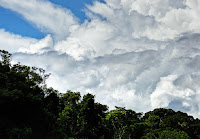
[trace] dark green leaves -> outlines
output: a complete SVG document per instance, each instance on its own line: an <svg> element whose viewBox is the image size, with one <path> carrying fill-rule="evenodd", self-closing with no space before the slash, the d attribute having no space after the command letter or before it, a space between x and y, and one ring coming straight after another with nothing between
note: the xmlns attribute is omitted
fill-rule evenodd
<svg viewBox="0 0 200 139"><path fill-rule="evenodd" d="M46 74L43 69L18 64L12 65L10 64L11 56L7 51L0 50L0 131L0 138L23 139L35 138L40 139L68 139L72 138L83 139L110 139L114 138L125 139L137 139L141 138L154 139L163 139L167 138L174 139L186 139L190 138L195 139L200 138L200 120L187 115L187 114L180 111L176 112L171 109L160 108L146 113L142 117L142 113L138 113L130 109L126 109L125 107L116 107L116 109L108 111L108 106L95 102L95 96L91 94L85 94L82 99L80 92L67 91L67 93L61 94L52 88L47 88L45 82L50 74Z"/></svg>

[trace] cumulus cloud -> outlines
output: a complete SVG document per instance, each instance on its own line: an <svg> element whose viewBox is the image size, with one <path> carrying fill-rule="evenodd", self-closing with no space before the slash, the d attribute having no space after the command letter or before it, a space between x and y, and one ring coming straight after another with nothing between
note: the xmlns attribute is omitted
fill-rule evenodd
<svg viewBox="0 0 200 139"><path fill-rule="evenodd" d="M40 29L44 27L54 35L48 35L44 38L40 40L29 38L24 38L20 36L9 33L3 30L0 31L0 37L11 38L6 41L5 39L0 39L0 44L3 44L14 54L13 59L27 65L40 67L51 73L51 75L46 84L64 92L69 89L73 91L79 91L83 94L89 92L95 94L97 101L109 105L111 109L115 106L124 106L139 111L147 111L159 107L173 108L176 110L181 110L200 118L200 105L199 101L200 97L200 42L199 21L200 19L198 15L200 6L198 0L177 0L176 2L172 0L114 0L105 0L105 3L95 2L91 5L86 6L85 12L90 20L85 20L82 24L78 24L75 17L66 9L54 5L47 1L37 0L32 0L29 2L20 3L14 0L9 1L0 0L0 5L17 12L26 18L25 19L37 25ZM48 11L44 10L35 10L38 5L50 7ZM26 15L28 4L31 10ZM45 21L39 21L44 16ZM59 22L54 23L55 19ZM16 46L10 47L15 44Z"/></svg>
<svg viewBox="0 0 200 139"><path fill-rule="evenodd" d="M33 54L36 53L42 53L50 50L53 49L53 40L51 36L52 35L47 35L46 37L40 40L39 40L36 42L25 47L20 47L18 51L18 52L29 53Z"/></svg>
<svg viewBox="0 0 200 139"><path fill-rule="evenodd" d="M6 51L13 52L17 52L20 48L24 47L22 48L25 48L31 45L32 44L36 43L37 41L36 39L25 37L19 36L21 35L16 35L12 33L7 32L3 29L0 29L0 43L1 49L8 50Z"/></svg>
<svg viewBox="0 0 200 139"><path fill-rule="evenodd" d="M132 3L131 11L136 11L141 14L147 16L151 16L154 18L157 23L156 27L150 28L152 27L147 27L145 31L140 31L138 35L137 33L136 36L145 37L147 37L151 39L158 40L163 39L161 40L172 39L175 37L179 36L183 33L188 32L200 32L199 27L199 23L200 19L198 15L200 8L200 3L196 0L185 0L187 1L181 0L177 1L174 3L170 0L155 0L151 1L147 0L137 0ZM150 32L154 32L152 36Z"/></svg>
<svg viewBox="0 0 200 139"><path fill-rule="evenodd" d="M1 29L0 30L0 43L1 49L7 50L8 51L12 53L17 52L32 53L40 53L48 51L52 49L53 47L53 40L51 36L49 35L48 35L44 38L40 40L35 39L26 37L23 37L19 35L16 35L12 33L6 32L5 30Z"/></svg>
<svg viewBox="0 0 200 139"><path fill-rule="evenodd" d="M33 65L44 68L47 72L51 72L52 74L47 82L48 86L52 86L64 93L68 89L75 91L80 91L83 95L87 92L95 94L97 101L110 105L111 110L116 105L121 106L125 106L128 108L132 108L138 111L147 111L157 107L177 108L175 110L182 110L198 117L199 95L199 84L200 80L199 71L199 54L200 52L198 47L200 35L198 34L189 34L184 37L169 43L163 48L158 50L149 50L133 52L125 52L114 54L109 54L101 56L79 60L68 54L61 54L60 52L52 51L38 55L32 54L33 55L17 53L14 55L14 59L28 65Z"/></svg>
<svg viewBox="0 0 200 139"><path fill-rule="evenodd" d="M180 90L175 87L173 83L173 81L177 79L177 75L169 75L166 77L161 77L161 81L157 84L157 86L155 90L151 95L151 103L153 108L166 107L168 106L171 101L175 98L185 98L190 99L191 96L195 94L194 93L191 89Z"/></svg>
<svg viewBox="0 0 200 139"><path fill-rule="evenodd" d="M189 111L192 112L195 117L199 117L199 103L197 103L198 101L200 92L199 91L199 87L196 86L196 81L198 82L197 84L199 84L199 79L196 80L192 79L192 77L199 78L199 75L190 75L189 77L185 75L183 75L180 77L179 77L176 75L169 75L165 77L161 77L160 82L158 83L156 88L154 92L152 93L150 97L151 99L151 104L153 108L167 107L172 108L176 110L180 110L181 109L185 111ZM188 84L184 86L180 85L181 83L186 84ZM176 82L176 85L173 83ZM190 84L193 83L193 85Z"/></svg>

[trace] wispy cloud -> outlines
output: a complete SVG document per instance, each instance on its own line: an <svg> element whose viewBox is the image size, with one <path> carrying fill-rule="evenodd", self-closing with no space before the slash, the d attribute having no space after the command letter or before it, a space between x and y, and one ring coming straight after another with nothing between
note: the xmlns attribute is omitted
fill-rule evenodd
<svg viewBox="0 0 200 139"><path fill-rule="evenodd" d="M41 31L53 34L56 40L59 40L64 38L68 36L70 32L70 29L77 25L77 23L78 19L70 12L70 10L57 6L45 0L20 0L0 0L0 6L7 8L22 15L25 19L33 24L41 30Z"/></svg>

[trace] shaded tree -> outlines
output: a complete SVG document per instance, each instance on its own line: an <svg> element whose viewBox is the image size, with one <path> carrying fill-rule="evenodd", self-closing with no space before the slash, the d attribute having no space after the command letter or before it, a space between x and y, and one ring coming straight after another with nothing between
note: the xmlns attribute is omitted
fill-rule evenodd
<svg viewBox="0 0 200 139"><path fill-rule="evenodd" d="M13 137L14 138L18 137L19 138L26 138L30 137L37 138L43 138L47 136L47 127L44 119L46 117L44 101L45 99L45 93L44 88L46 88L45 81L49 75L45 74L44 70L33 67L30 67L18 64L12 65L10 63L11 59L11 55L6 51L0 51L1 56L0 65L0 114L1 112L0 119L1 124L0 127L1 131L0 135L3 138Z"/></svg>
<svg viewBox="0 0 200 139"><path fill-rule="evenodd" d="M60 99L62 103L64 106L63 110L60 112L58 120L59 128L60 135L64 136L62 138L76 137L79 132L79 128L80 126L78 122L79 118L80 106L80 100L81 96L79 92L74 92L68 91L67 93L62 95Z"/></svg>

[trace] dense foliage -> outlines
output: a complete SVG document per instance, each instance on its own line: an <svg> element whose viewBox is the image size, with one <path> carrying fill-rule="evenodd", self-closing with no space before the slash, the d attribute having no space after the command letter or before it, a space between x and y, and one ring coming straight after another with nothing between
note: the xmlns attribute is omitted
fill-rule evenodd
<svg viewBox="0 0 200 139"><path fill-rule="evenodd" d="M6 51L0 50L1 57L0 58L0 138L21 139L64 139L73 138L82 139L80 138L89 139L110 139L114 138L125 139L137 139L141 138L144 139L148 138L157 139L188 139L190 138L195 139L200 138L200 120L187 115L187 114L180 111L176 112L170 109L159 108L144 114L120 107L116 107L116 109L108 111L108 106L95 102L95 96L91 94L87 94L82 97L79 92L74 92L68 91L62 94L52 88L46 88L45 81L49 76L44 70L33 67L24 66L19 64L11 65L11 54Z"/></svg>

